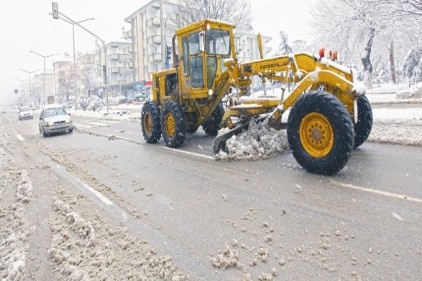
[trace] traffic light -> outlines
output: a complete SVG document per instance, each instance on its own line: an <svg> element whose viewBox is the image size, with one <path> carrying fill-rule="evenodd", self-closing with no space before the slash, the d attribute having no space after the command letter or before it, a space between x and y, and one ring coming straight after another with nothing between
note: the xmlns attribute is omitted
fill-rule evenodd
<svg viewBox="0 0 422 281"><path fill-rule="evenodd" d="M58 4L57 2L52 2L52 11L53 19L59 19Z"/></svg>
<svg viewBox="0 0 422 281"><path fill-rule="evenodd" d="M171 57L171 47L166 45L166 60L169 61L170 61Z"/></svg>

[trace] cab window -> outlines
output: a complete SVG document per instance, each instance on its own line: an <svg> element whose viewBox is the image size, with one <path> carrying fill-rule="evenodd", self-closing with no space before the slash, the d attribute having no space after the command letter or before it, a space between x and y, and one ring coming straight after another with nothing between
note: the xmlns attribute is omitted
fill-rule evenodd
<svg viewBox="0 0 422 281"><path fill-rule="evenodd" d="M206 32L206 49L208 54L221 55L229 55L230 53L230 35L228 31L213 29L211 29Z"/></svg>
<svg viewBox="0 0 422 281"><path fill-rule="evenodd" d="M201 53L200 52L200 40L199 31L198 33L194 33L188 36L188 37L189 55L193 55Z"/></svg>

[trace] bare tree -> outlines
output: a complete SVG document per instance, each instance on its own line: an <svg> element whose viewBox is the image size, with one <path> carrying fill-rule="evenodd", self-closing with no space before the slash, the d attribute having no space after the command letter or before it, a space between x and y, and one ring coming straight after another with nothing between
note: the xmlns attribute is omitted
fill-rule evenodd
<svg viewBox="0 0 422 281"><path fill-rule="evenodd" d="M96 71L95 68L85 68L81 74L81 79L85 89L85 94L89 97L92 92L101 85L102 81L102 77L98 76Z"/></svg>
<svg viewBox="0 0 422 281"><path fill-rule="evenodd" d="M72 80L65 77L66 76L63 76L59 77L59 83L58 92L61 97L62 95L62 103L64 98L67 104L69 101L70 96L74 94L73 89L74 88L70 85L73 83L69 80Z"/></svg>
<svg viewBox="0 0 422 281"><path fill-rule="evenodd" d="M214 19L229 22L235 24L238 29L243 30L252 30L251 24L252 20L250 1L248 0L179 0L179 6L177 13L173 13L170 20L179 28L204 19Z"/></svg>

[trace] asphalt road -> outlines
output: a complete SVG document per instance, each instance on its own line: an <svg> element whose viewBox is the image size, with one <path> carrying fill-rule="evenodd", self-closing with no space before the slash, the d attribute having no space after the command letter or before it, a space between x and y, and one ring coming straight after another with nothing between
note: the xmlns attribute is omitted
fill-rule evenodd
<svg viewBox="0 0 422 281"><path fill-rule="evenodd" d="M354 152L346 168L332 178L308 173L299 166L289 152L261 161L215 161L211 155L212 139L200 131L187 137L185 146L177 150L167 149L162 141L155 145L146 144L142 138L139 121L112 121L73 117L77 130L72 133L43 138L38 133L37 120L19 121L10 112L1 117L0 126L7 126L10 138L16 137L31 153L57 163L46 168L60 181L70 182L76 193L84 194L103 215L112 219L114 223L127 227L132 234L154 246L159 253L171 256L180 269L194 280L349 280L422 280L422 176L421 169L422 151L421 147L366 143ZM86 188L87 183L96 192Z"/></svg>

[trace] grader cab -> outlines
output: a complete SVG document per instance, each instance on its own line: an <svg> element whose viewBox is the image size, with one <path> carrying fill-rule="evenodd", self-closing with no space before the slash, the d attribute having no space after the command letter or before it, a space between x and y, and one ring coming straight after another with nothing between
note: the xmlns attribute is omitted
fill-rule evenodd
<svg viewBox="0 0 422 281"><path fill-rule="evenodd" d="M258 35L258 44L261 58L255 61L239 63L236 56L234 26L228 23L214 20L204 20L178 30L173 38L173 68L153 74L152 100L145 103L142 108L141 120L143 135L147 143L157 143L162 137L168 147L177 148L183 144L186 133L193 133L201 126L207 135L216 136L213 150L214 154L225 149L226 140L245 129L250 122L266 121L269 126L278 129L287 129L288 142L293 155L300 165L310 172L329 175L335 174L345 166L353 150L365 142L370 133L372 125L372 109L364 93L364 88L355 85L352 71L324 57L318 57L305 53L300 53L264 59L262 53L262 45ZM259 77L262 83L268 82L293 83L296 85L291 92L285 92L278 98L248 98L253 77ZM288 119L283 121L283 113L289 112ZM221 128L228 128L221 134L217 135ZM236 95L230 94L234 88Z"/></svg>

